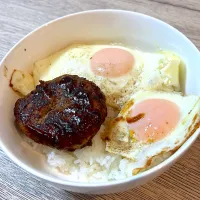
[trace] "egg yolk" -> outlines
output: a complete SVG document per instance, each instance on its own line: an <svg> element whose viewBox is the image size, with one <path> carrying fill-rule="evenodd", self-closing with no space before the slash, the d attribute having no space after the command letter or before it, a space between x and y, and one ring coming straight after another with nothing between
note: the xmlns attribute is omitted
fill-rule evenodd
<svg viewBox="0 0 200 200"><path fill-rule="evenodd" d="M134 136L137 140L147 142L152 142L160 140L167 136L177 125L180 118L180 111L178 106L174 103L164 99L149 99L141 102L135 105L130 111L126 120L128 124L130 132L134 133Z"/></svg>
<svg viewBox="0 0 200 200"><path fill-rule="evenodd" d="M95 75L112 78L118 77L126 74L131 70L134 64L134 58L132 54L125 50L117 48L105 48L95 53L92 57L90 61L91 70L92 70Z"/></svg>

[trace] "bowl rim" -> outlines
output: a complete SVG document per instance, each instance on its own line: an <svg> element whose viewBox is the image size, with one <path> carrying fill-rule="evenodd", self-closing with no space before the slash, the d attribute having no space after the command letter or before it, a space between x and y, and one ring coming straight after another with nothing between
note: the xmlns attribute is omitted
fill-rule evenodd
<svg viewBox="0 0 200 200"><path fill-rule="evenodd" d="M199 128L175 153L161 163L154 167L146 171L136 175L124 179L104 182L90 182L92 183L64 180L62 180L56 177L52 177L44 174L27 165L21 161L12 153L9 150L0 139L0 146L1 148L13 162L23 169L37 177L56 184L64 185L73 187L86 188L104 187L109 186L116 186L122 184L127 183L141 179L156 173L156 172L165 167L166 167L175 161L183 155L198 137L200 132ZM26 35L20 40L9 50L0 63L0 68L10 53L23 41L31 35L49 25L75 16L88 14L101 13L118 13L129 14L152 20L160 24L165 26L175 32L192 47L195 52L200 56L200 52L192 42L182 33L175 28L161 20L151 16L137 12L127 10L113 9L97 9L93 10L88 10L74 13L63 16L50 21L40 26L32 31Z"/></svg>

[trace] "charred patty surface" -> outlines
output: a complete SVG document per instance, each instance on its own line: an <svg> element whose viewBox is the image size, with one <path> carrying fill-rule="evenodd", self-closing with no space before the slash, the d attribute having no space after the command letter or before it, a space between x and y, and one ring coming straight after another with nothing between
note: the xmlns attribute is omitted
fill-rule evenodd
<svg viewBox="0 0 200 200"><path fill-rule="evenodd" d="M15 104L14 113L16 119L16 123L23 133L36 142L59 149L74 150L85 146L90 143L92 138L99 130L107 115L107 111L105 97L98 87L92 82L75 75L64 75L47 82L41 81L34 91L23 98L18 99Z"/></svg>

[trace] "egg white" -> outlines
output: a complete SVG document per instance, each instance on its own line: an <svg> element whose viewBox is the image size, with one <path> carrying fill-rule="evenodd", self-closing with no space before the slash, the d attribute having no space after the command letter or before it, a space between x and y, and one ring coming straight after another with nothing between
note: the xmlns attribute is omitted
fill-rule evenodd
<svg viewBox="0 0 200 200"><path fill-rule="evenodd" d="M148 90L152 90L173 91L177 91L177 92L181 90L180 85L179 79L180 67L181 60L180 57L171 52L161 51L163 52L155 53L144 53L143 56L144 64L142 72L140 76L140 81L138 81L138 89Z"/></svg>
<svg viewBox="0 0 200 200"><path fill-rule="evenodd" d="M14 70L11 76L10 85L11 86L13 90L18 92L24 96L31 92L31 91L35 89L35 86L33 77L29 73L18 70Z"/></svg>
<svg viewBox="0 0 200 200"><path fill-rule="evenodd" d="M178 149L186 140L189 137L199 128L200 116L199 117L200 105L200 98L196 96L183 96L179 93L172 93L153 91L141 91L132 96L130 100L121 111L116 119L110 124L109 139L106 143L106 151L111 153L118 154L122 156L130 159L134 161L133 168L133 174L135 174L151 165L152 159L157 156L172 152ZM168 100L179 106L180 112L180 119L176 127L169 135L162 139L158 141L151 141L147 142L137 141L137 139L130 138L127 122L123 120L115 120L121 117L125 118L132 106L134 109L134 105L147 99L152 99L155 98Z"/></svg>

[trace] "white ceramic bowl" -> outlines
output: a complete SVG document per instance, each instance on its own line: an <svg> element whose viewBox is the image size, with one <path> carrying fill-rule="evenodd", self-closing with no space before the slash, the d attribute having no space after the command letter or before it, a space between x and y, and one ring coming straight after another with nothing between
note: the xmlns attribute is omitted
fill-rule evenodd
<svg viewBox="0 0 200 200"><path fill-rule="evenodd" d="M199 130L193 134L179 150L168 159L154 168L130 178L124 180L102 183L90 183L70 182L54 176L48 168L43 159L36 152L24 148L20 143L22 139L18 133L14 125L13 109L17 96L9 87L9 81L10 75L13 69L30 70L33 63L38 60L45 57L50 54L59 50L74 42L81 42L83 43L96 41L122 42L134 46L143 50L154 51L160 48L173 51L181 55L187 67L186 85L185 90L188 95L190 93L200 95L199 67L200 63L200 54L196 47L181 33L167 24L154 18L141 14L127 11L117 10L95 10L69 15L58 19L46 24L29 34L10 50L1 63L0 72L0 77L1 81L0 88L0 141L1 147L14 162L24 169L42 179L50 182L57 186L65 189L69 191L84 193L110 193L123 191L145 183L158 176L165 171L181 157L192 144L199 135Z"/></svg>

